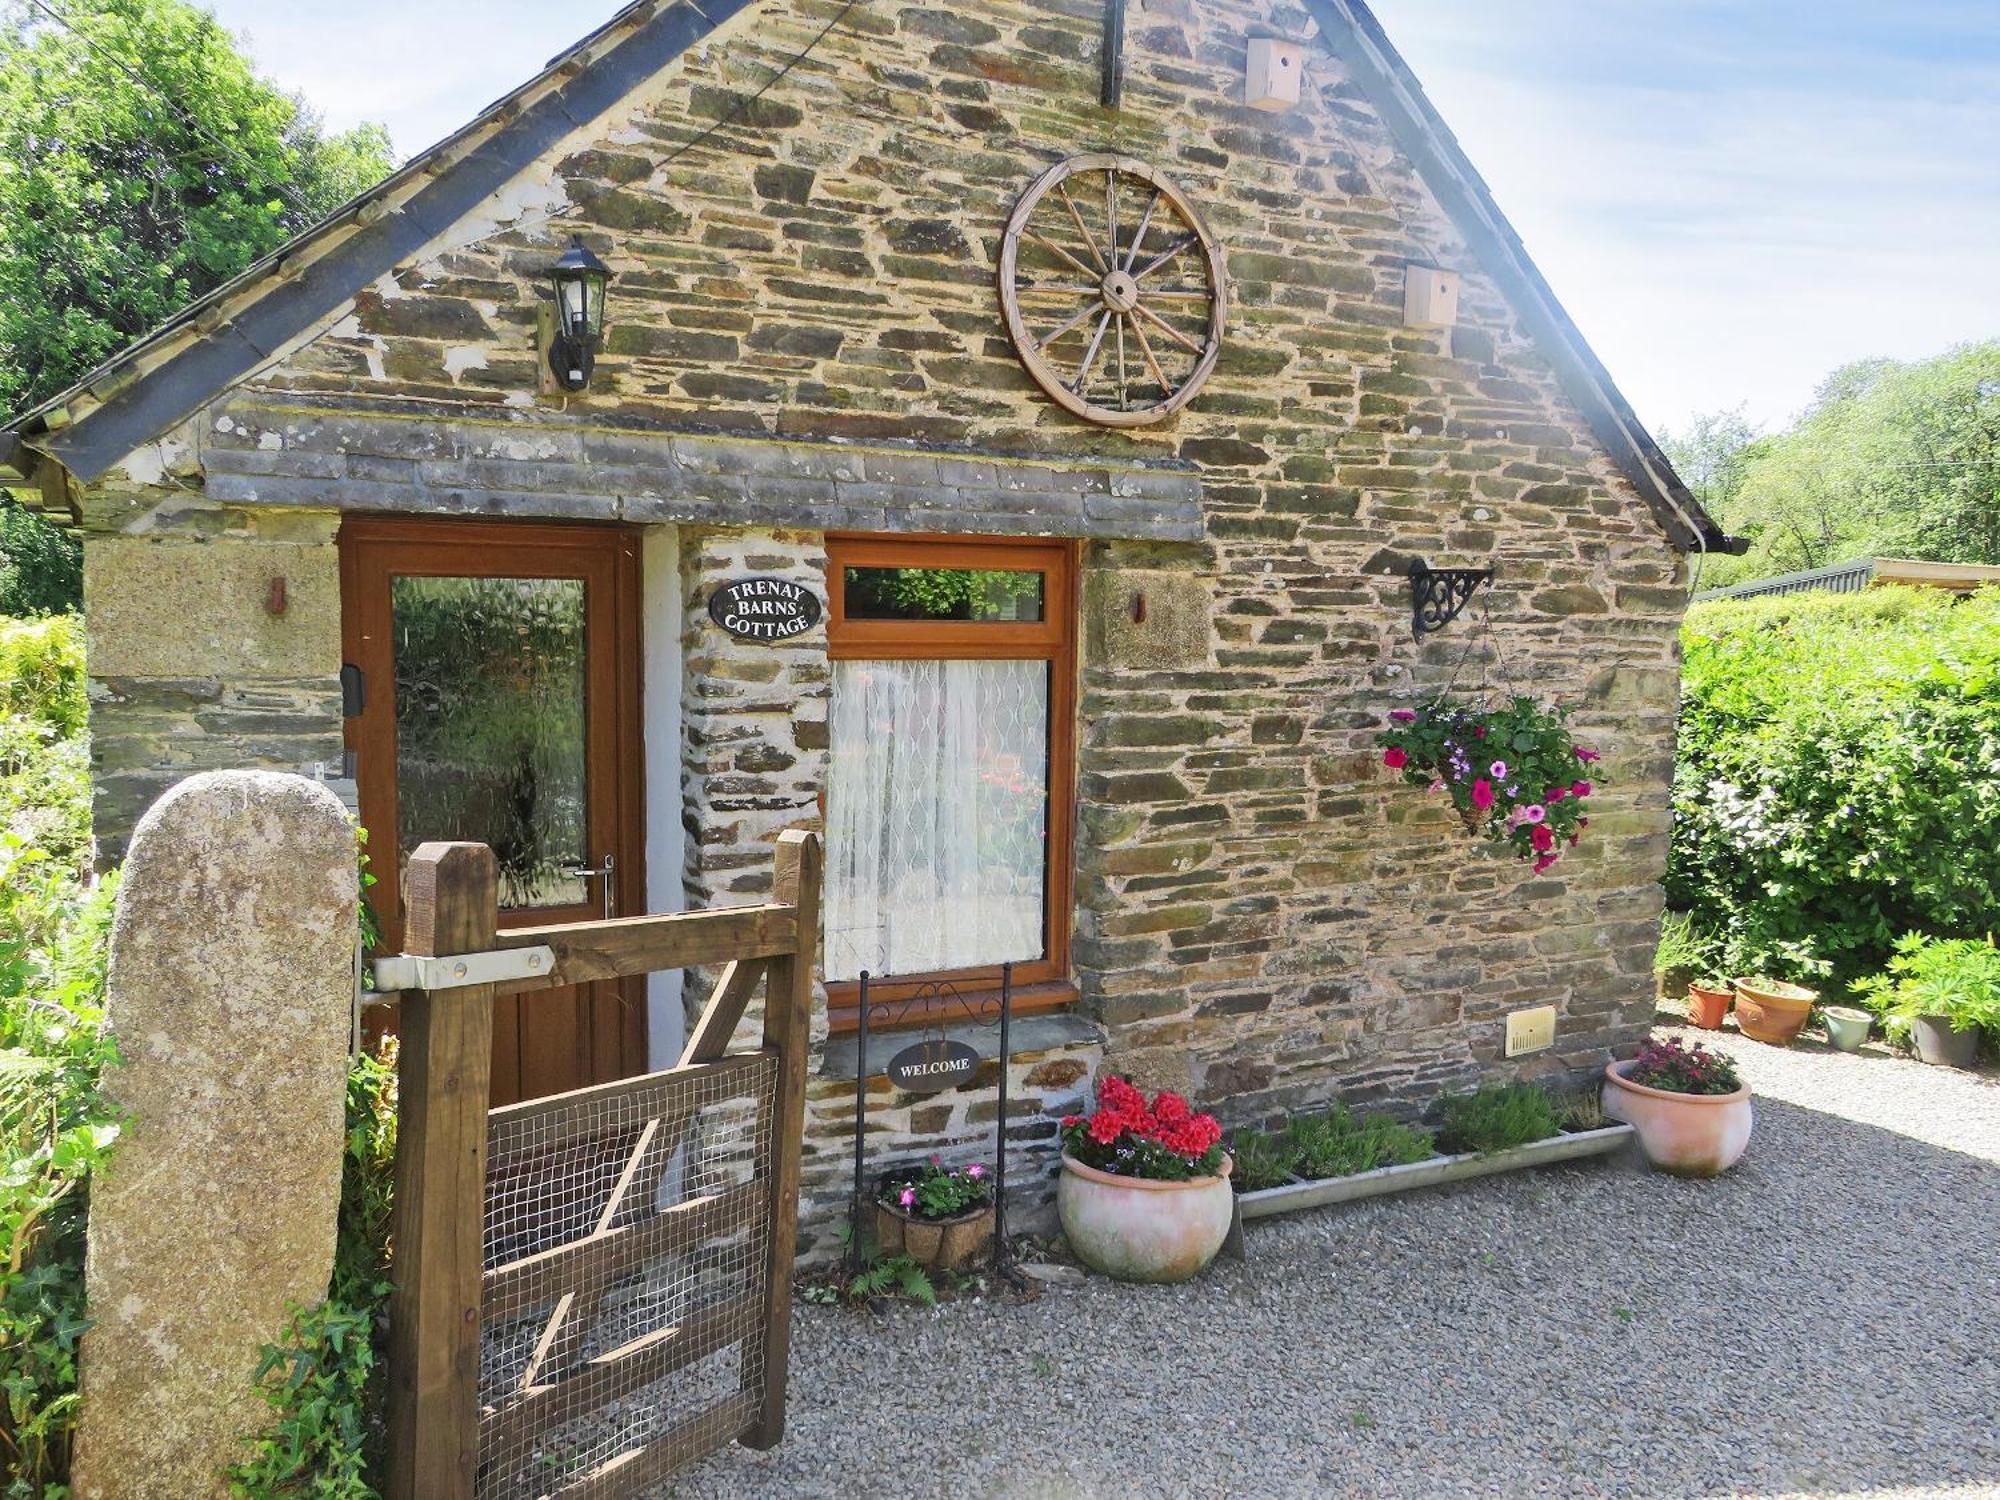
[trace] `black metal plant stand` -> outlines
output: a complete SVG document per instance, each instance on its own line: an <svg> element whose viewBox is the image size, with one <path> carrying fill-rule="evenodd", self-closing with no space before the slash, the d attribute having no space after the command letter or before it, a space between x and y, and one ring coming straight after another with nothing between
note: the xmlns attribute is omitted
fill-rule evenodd
<svg viewBox="0 0 2000 1500"><path fill-rule="evenodd" d="M1013 963L1002 964L999 996L964 997L947 981L931 981L919 987L908 999L874 1004L870 1000L871 975L861 972L857 1002L857 1060L854 1090L853 1195L850 1218L849 1264L857 1269L861 1261L867 1207L871 1201L866 1182L865 1135L870 1026L878 1010L886 1019L911 1005L929 1002L939 1041L950 1012L937 1010L938 1001L957 1006L961 1018L970 1024L999 1026L994 1178L995 1222L990 1264L993 1272L1017 1287L1025 1283L1014 1265L1006 1227L1006 1137Z"/></svg>

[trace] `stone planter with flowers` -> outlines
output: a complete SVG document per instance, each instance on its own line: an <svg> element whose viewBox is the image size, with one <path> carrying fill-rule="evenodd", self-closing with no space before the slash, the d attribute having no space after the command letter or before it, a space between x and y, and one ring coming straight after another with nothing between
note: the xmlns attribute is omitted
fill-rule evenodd
<svg viewBox="0 0 2000 1500"><path fill-rule="evenodd" d="M1688 1045L1671 1038L1650 1041L1635 1058L1607 1066L1602 1100L1605 1114L1635 1127L1643 1152L1654 1166L1677 1176L1713 1177L1730 1168L1744 1155L1755 1121L1750 1088L1742 1082L1732 1060L1698 1043Z"/></svg>
<svg viewBox="0 0 2000 1500"><path fill-rule="evenodd" d="M1084 1264L1119 1280L1175 1284L1193 1278L1212 1261L1228 1234L1232 1218L1231 1161L1221 1146L1221 1127L1212 1115L1194 1113L1181 1095L1163 1091L1150 1100L1126 1079L1108 1075L1099 1079L1096 1111L1064 1119L1062 1170L1058 1185L1058 1212L1069 1245Z"/></svg>
<svg viewBox="0 0 2000 1500"><path fill-rule="evenodd" d="M1503 708L1489 710L1439 695L1414 708L1391 711L1392 727L1379 736L1385 766L1402 772L1405 781L1447 794L1469 832L1508 847L1541 874L1557 863L1565 849L1576 846L1590 821L1582 809L1596 788L1588 768L1601 758L1595 750L1573 742L1567 726L1567 709L1539 706L1528 696L1515 696Z"/></svg>
<svg viewBox="0 0 2000 1500"><path fill-rule="evenodd" d="M984 1165L976 1163L962 1168L946 1167L935 1153L923 1166L893 1170L881 1179L876 1194L876 1240L882 1255L903 1256L931 1270L959 1270L970 1262L991 1242L996 1216L990 1176Z"/></svg>

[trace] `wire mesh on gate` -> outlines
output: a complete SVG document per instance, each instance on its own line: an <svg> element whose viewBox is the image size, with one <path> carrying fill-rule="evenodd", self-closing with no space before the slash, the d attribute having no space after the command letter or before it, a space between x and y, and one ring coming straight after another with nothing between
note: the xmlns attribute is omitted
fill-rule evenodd
<svg viewBox="0 0 2000 1500"><path fill-rule="evenodd" d="M778 1059L764 1052L495 1111L490 1120L485 1226L485 1299L480 1378L481 1421L477 1493L484 1500L566 1493L623 1494L737 1437L763 1400L773 1102Z"/></svg>

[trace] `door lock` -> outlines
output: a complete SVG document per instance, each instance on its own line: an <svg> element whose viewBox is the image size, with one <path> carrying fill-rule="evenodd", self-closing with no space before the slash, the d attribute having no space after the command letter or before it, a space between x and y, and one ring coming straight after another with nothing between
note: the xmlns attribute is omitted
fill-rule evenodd
<svg viewBox="0 0 2000 1500"><path fill-rule="evenodd" d="M563 871L566 876L577 879L602 879L602 892L603 914L607 920L614 916L615 896L614 890L615 856L606 854L600 866L595 868L581 866L568 868Z"/></svg>

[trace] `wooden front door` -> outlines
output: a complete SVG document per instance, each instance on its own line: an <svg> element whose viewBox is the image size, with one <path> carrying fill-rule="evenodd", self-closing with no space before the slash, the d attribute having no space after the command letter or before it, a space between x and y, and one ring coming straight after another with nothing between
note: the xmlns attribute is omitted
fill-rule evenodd
<svg viewBox="0 0 2000 1500"><path fill-rule="evenodd" d="M364 518L346 521L341 531L348 748L355 753L361 814L377 884L370 894L383 926L384 952L401 951L404 919L403 866L417 845L430 840L473 840L491 845L499 859L501 927L580 921L643 911L637 536L620 528ZM646 1065L644 981L631 979L570 987L502 1001L495 1014L492 1097L496 1106L634 1075Z"/></svg>

